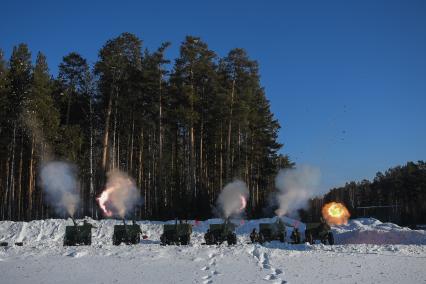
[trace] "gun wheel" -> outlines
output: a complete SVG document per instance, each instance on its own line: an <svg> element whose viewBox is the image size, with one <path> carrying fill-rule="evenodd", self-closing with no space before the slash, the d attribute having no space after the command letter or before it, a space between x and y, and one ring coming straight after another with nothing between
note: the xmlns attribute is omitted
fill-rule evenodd
<svg viewBox="0 0 426 284"><path fill-rule="evenodd" d="M328 241L329 245L334 245L334 236L331 231L330 233L329 231L328 236Z"/></svg>

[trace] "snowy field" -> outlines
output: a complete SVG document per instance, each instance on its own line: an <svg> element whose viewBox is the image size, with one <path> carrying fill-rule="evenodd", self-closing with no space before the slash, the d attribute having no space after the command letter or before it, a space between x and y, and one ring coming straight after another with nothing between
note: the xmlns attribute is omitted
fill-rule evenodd
<svg viewBox="0 0 426 284"><path fill-rule="evenodd" d="M203 235L210 223L221 222L215 219L195 224L190 246L160 246L159 239L162 232L162 222L154 222L144 221L138 222L148 238L137 245L129 246L112 246L113 225L121 222L113 220L90 221L99 228L93 230L92 245L87 247L62 247L65 225L71 225L71 221L52 219L25 223L5 221L0 222L0 241L8 242L10 247L0 247L0 283L141 283L426 283L426 232L422 230L415 231L388 223L382 223L374 219L359 219L351 220L348 225L333 228L336 241L335 246L315 245L293 245L273 242L262 245L249 244L249 232L261 222L275 221L271 219L252 220L241 223L237 230L238 244L232 247L226 245L216 246L203 246ZM22 241L22 247L12 245Z"/></svg>

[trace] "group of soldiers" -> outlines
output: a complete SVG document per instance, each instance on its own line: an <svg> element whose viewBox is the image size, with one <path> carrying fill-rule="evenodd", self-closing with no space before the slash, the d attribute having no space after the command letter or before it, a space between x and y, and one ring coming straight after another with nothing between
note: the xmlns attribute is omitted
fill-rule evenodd
<svg viewBox="0 0 426 284"><path fill-rule="evenodd" d="M293 244L300 244L301 242L301 235L297 227L295 227L292 232L290 236L291 242ZM250 239L252 243L257 242L264 242L263 235L257 232L255 228L254 228L251 233L250 235ZM284 237L285 239L285 236Z"/></svg>

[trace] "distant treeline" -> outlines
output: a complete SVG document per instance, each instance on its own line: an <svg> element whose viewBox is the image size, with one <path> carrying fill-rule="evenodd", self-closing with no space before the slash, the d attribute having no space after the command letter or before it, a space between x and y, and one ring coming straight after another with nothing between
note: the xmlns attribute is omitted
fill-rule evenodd
<svg viewBox="0 0 426 284"><path fill-rule="evenodd" d="M274 188L274 177L278 169L292 165L287 156L277 154L282 145L277 140L279 124L272 114L263 88L260 84L258 64L239 48L231 50L226 57L218 57L200 38L189 36L181 44L179 57L171 64L164 54L170 43L165 43L152 52L142 48L142 41L132 34L124 33L106 42L99 52L98 61L91 67L79 53L73 52L63 57L57 77L50 75L45 55L39 52L34 66L26 43L15 46L8 61L0 50L0 219L25 220L53 217L66 217L56 215L46 201L38 182L38 172L43 162L56 159L70 161L78 166L81 202L77 216L102 217L94 200L103 189L107 171L120 168L134 178L144 199L144 206L134 211L136 218L210 218L216 197L224 185L236 176L247 183L250 193L247 212L253 216L260 215L270 193Z"/></svg>
<svg viewBox="0 0 426 284"><path fill-rule="evenodd" d="M309 221L319 219L323 204L332 201L339 201L344 203L348 208L353 218L362 217L373 217L385 221L394 222L403 225L426 224L426 163L422 161L410 162L403 166L398 166L389 169L384 173L378 172L373 181L364 180L360 182L352 182L348 183L343 187L333 189L322 198L318 198L311 201L310 209L302 212L303 219Z"/></svg>

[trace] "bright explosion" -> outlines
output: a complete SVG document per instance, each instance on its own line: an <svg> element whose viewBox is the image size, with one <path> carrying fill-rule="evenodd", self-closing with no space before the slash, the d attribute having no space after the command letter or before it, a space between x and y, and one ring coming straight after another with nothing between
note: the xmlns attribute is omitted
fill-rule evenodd
<svg viewBox="0 0 426 284"><path fill-rule="evenodd" d="M238 210L241 212L244 210L247 204L247 202L244 196L242 195L240 195L241 205L240 209Z"/></svg>
<svg viewBox="0 0 426 284"><path fill-rule="evenodd" d="M334 202L330 202L323 206L322 211L322 215L323 217L329 225L340 225L345 224L347 223L350 216L350 214L348 210L342 203Z"/></svg>

